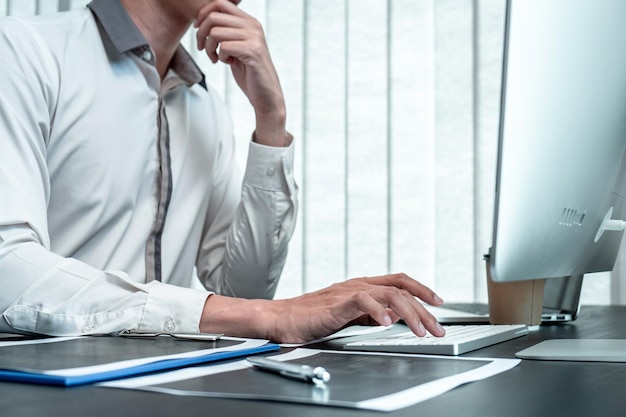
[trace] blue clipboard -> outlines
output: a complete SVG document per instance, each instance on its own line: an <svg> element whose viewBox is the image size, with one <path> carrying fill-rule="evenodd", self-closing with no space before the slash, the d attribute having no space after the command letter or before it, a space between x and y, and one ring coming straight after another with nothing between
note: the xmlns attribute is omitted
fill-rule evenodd
<svg viewBox="0 0 626 417"><path fill-rule="evenodd" d="M152 338L127 338L110 336L99 337L63 338L40 339L41 343L23 344L19 343L0 346L0 380L27 383L62 386L76 386L196 365L209 363L278 350L280 345L268 343L246 348L245 338L240 342L225 338L213 342L183 341L168 337L159 336ZM80 368L87 370L70 376L64 371ZM114 369L100 371L101 365L118 364ZM144 359L144 363L123 366L124 362L132 362ZM180 356L195 351L203 353L187 357ZM229 345L231 350L218 350ZM237 348L237 343L241 344L243 348ZM88 371L93 366L94 372Z"/></svg>

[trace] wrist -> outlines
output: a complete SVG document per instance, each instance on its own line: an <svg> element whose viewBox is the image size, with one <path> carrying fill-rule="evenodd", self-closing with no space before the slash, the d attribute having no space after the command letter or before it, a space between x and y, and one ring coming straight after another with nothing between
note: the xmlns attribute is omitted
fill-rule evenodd
<svg viewBox="0 0 626 417"><path fill-rule="evenodd" d="M272 311L271 304L274 302L267 300L253 300L222 296L215 294L211 294L207 299L202 314L199 328L201 333L221 333L229 336L275 340L275 320L272 319Z"/></svg>
<svg viewBox="0 0 626 417"><path fill-rule="evenodd" d="M282 111L271 114L256 114L256 128L252 139L257 143L268 146L285 147L291 145L292 136L287 133L285 124L286 120L285 111Z"/></svg>

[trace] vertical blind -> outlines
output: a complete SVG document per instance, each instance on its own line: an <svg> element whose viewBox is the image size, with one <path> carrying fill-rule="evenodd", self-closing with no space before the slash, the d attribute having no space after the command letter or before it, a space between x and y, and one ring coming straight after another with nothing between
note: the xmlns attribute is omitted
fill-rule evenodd
<svg viewBox="0 0 626 417"><path fill-rule="evenodd" d="M263 23L287 102L288 128L296 138L296 177L300 187L301 210L277 298L293 296L353 277L405 272L435 289L448 302L487 302L483 254L488 250L491 239L505 4L504 0L246 0L239 6ZM191 31L183 41L205 72L210 83L221 93L234 118L240 163L245 164L247 145L255 119L248 101L238 89L225 64L212 64L202 52L197 52ZM583 289L583 303L593 304L625 303L626 285L620 277L626 269L626 254L621 256L614 271L586 277ZM12 15L43 14L84 7L86 0L0 0L0 14Z"/></svg>

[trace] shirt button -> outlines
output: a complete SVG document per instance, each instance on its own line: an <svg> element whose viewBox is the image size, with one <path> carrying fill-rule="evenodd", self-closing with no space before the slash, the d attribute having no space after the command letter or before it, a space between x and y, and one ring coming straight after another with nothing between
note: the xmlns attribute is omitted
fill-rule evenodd
<svg viewBox="0 0 626 417"><path fill-rule="evenodd" d="M275 173L275 167L272 165L267 168L266 173L267 176L273 176Z"/></svg>
<svg viewBox="0 0 626 417"><path fill-rule="evenodd" d="M176 327L175 323L171 320L167 322L166 322L164 326L164 330L167 332L172 332L174 331Z"/></svg>
<svg viewBox="0 0 626 417"><path fill-rule="evenodd" d="M152 53L148 50L146 50L142 53L141 57L144 61L149 62L152 58Z"/></svg>

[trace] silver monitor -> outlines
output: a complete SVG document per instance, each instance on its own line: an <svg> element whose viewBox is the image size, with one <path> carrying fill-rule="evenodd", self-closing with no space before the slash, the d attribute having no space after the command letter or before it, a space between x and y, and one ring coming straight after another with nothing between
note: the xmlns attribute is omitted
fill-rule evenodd
<svg viewBox="0 0 626 417"><path fill-rule="evenodd" d="M626 0L508 0L507 9L493 236L489 257L492 280L502 282L547 278L579 283L585 273L613 270L621 243L626 215L626 165L624 161L626 144ZM585 344L563 341L558 349L546 350L539 345L517 355L522 358L561 360L606 360L614 347L593 345L593 350L580 351ZM620 357L611 359L626 362L626 339Z"/></svg>
<svg viewBox="0 0 626 417"><path fill-rule="evenodd" d="M626 143L626 0L512 0L507 3L507 13L493 238L489 257L493 281L509 281L570 276L613 269L622 238L622 232L610 230L598 235L608 214L614 220L626 219L626 166L623 162Z"/></svg>

